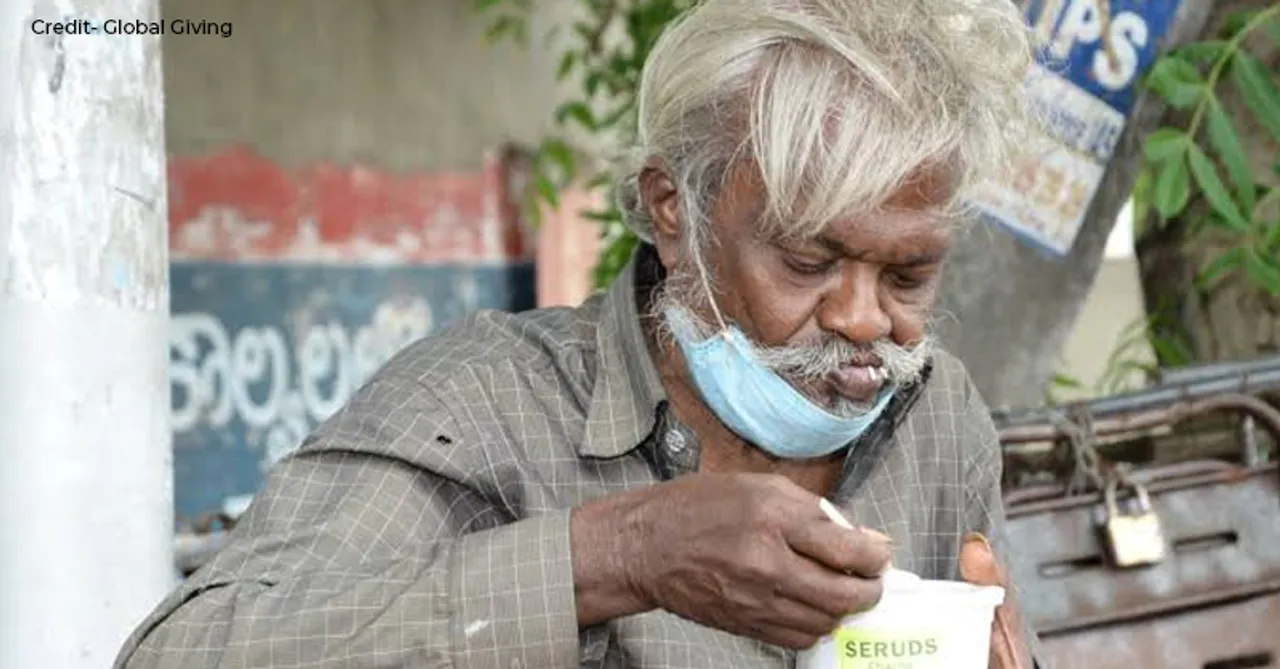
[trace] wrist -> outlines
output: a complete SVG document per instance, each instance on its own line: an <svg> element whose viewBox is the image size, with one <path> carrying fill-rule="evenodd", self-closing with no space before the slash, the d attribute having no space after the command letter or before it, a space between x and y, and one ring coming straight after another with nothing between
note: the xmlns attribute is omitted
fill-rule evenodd
<svg viewBox="0 0 1280 669"><path fill-rule="evenodd" d="M590 627L614 619L645 612L654 608L644 586L644 507L645 491L633 491L588 502L571 511L571 548L576 600L580 628Z"/></svg>

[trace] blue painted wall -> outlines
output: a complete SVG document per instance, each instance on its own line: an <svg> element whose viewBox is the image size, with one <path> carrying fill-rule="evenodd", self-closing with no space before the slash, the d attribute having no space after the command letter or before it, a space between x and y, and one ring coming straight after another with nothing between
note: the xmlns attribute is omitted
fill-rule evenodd
<svg viewBox="0 0 1280 669"><path fill-rule="evenodd" d="M449 324L478 307L519 311L535 306L534 270L531 263L504 265L353 266L195 262L175 262L171 269L173 320L170 341L176 510L179 524L200 513L220 508L227 498L255 493L268 466L291 449L394 352L409 342Z"/></svg>

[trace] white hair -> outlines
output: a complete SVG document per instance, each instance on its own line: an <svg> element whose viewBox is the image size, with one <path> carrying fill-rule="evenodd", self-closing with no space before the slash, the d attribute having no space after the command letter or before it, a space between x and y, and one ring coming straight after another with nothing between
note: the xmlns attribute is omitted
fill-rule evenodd
<svg viewBox="0 0 1280 669"><path fill-rule="evenodd" d="M961 191L985 171L1006 163L1007 152L1021 140L1019 130L1029 118L1023 99L1023 80L1031 59L1030 31L1012 0L705 0L667 27L646 61L638 93L638 144L617 191L624 218L641 239L652 242L652 222L639 192L638 176L647 160L658 158L679 189L689 237L705 234L705 214L730 168L745 159L753 162L766 194L761 224L772 234L791 237L816 234L834 220L875 211L925 167L952 169Z"/></svg>

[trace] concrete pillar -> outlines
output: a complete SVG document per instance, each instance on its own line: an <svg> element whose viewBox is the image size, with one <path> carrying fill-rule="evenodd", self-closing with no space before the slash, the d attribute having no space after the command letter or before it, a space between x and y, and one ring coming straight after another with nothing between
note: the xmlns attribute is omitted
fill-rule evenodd
<svg viewBox="0 0 1280 669"><path fill-rule="evenodd" d="M168 419L167 342L168 290L165 167L160 36L37 35L32 21L65 19L68 11L89 20L124 19L160 20L155 0L1 0L0 5L0 667L94 669L110 666L126 635L172 586L172 476Z"/></svg>

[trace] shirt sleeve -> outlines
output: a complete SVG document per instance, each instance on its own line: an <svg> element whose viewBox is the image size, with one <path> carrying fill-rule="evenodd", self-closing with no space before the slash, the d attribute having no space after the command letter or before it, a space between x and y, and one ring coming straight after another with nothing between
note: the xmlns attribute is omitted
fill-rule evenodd
<svg viewBox="0 0 1280 669"><path fill-rule="evenodd" d="M1004 566L1005 572L1009 572L1008 562L1014 548L1010 545L1006 531L1002 489L1003 457L998 432L987 406L976 387L969 380L966 395L964 451L968 455L966 467L966 491L965 518L966 532L980 532L988 539L997 558ZM1024 610L1022 617L1024 625L1023 634L1034 661L1039 668L1045 666L1038 636ZM1020 600L1018 583L1010 582L1006 595L1007 600Z"/></svg>
<svg viewBox="0 0 1280 669"><path fill-rule="evenodd" d="M319 668L424 666L472 669L578 666L579 652L567 510L513 521L484 489L493 489L465 464L481 445L469 442L448 410L431 391L414 380L381 377L367 384L341 411L319 428L296 453L276 465L223 551L170 595L127 641L116 663L117 669L220 669L299 666Z"/></svg>

